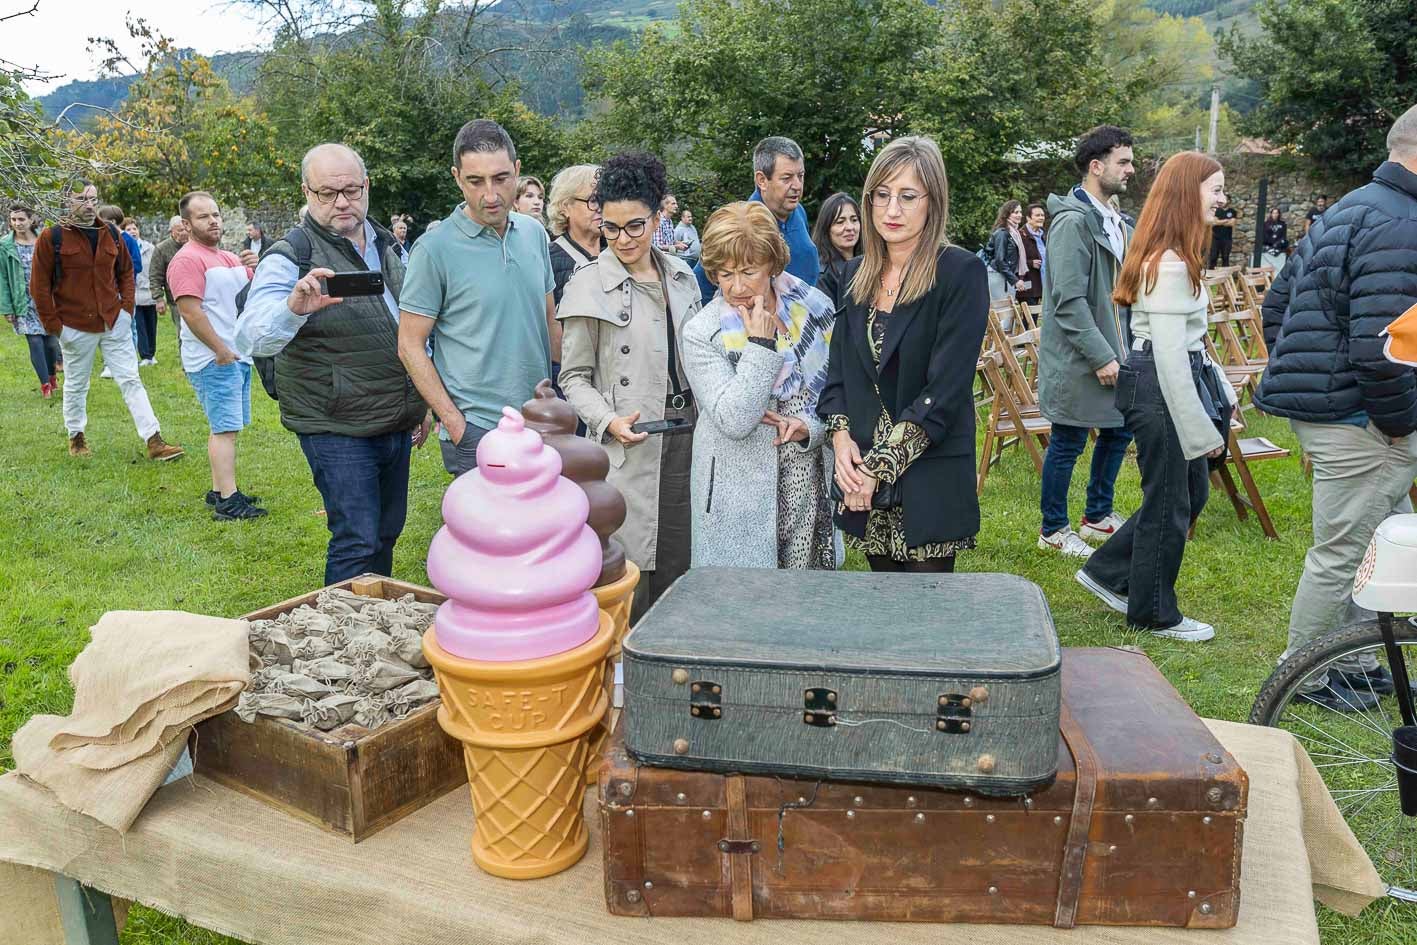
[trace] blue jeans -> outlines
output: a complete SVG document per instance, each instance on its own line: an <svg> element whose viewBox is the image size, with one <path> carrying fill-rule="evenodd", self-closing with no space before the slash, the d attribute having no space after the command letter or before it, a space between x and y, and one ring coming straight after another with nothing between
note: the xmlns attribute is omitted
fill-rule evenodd
<svg viewBox="0 0 1417 945"><path fill-rule="evenodd" d="M1089 428L1053 423L1049 445L1044 458L1041 487L1042 533L1047 535L1069 526L1068 495L1075 466L1088 441ZM1085 518L1095 523L1112 512L1115 482L1133 434L1124 428L1104 428L1098 430L1098 438L1093 451L1090 474L1086 495Z"/></svg>
<svg viewBox="0 0 1417 945"><path fill-rule="evenodd" d="M325 584L333 584L366 572L392 576L393 549L406 521L411 445L411 430L368 437L358 437L336 434L299 434L299 441L325 504L327 527L330 533L325 570Z"/></svg>

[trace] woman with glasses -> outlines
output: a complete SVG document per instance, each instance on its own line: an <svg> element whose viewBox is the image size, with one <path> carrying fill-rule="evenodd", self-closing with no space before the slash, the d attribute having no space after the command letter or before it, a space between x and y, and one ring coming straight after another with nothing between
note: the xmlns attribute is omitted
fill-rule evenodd
<svg viewBox="0 0 1417 945"><path fill-rule="evenodd" d="M667 190L665 168L657 157L639 152L615 156L601 168L591 199L600 208L600 230L609 246L592 261L576 270L566 285L556 315L563 325L561 387L587 429L588 437L606 447L612 465L607 480L624 494L628 514L617 536L642 573L630 614L632 623L690 564L689 484L695 404L684 374L677 336L682 325L701 305L695 275L684 262L651 245L657 211Z"/></svg>
<svg viewBox="0 0 1417 945"><path fill-rule="evenodd" d="M843 302L831 337L828 375L816 409L828 427L833 453L837 523L875 571L953 571L957 551L973 547L980 520L975 484L975 419L972 389L989 306L987 273L981 260L948 242L948 184L942 156L931 138L910 136L893 140L874 159L865 183L864 255L848 262Z"/></svg>
<svg viewBox="0 0 1417 945"><path fill-rule="evenodd" d="M552 180L548 204L549 230L553 238L550 249L554 281L554 300L559 306L566 283L575 269L590 262L606 247L599 228L601 221L599 206L593 196L599 166L591 164L582 164L564 168Z"/></svg>
<svg viewBox="0 0 1417 945"><path fill-rule="evenodd" d="M695 433L692 484L693 565L830 570L835 566L831 509L826 488L825 426L816 415L817 399L826 379L828 350L835 310L831 298L785 271L790 251L772 212L761 202L736 202L719 209L710 218L704 234L702 260L705 273L719 291L685 326L681 334L688 379L702 407Z"/></svg>

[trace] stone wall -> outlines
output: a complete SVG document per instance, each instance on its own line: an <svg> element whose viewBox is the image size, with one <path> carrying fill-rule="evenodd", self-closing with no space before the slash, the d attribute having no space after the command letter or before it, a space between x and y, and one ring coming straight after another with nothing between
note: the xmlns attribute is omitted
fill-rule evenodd
<svg viewBox="0 0 1417 945"><path fill-rule="evenodd" d="M1232 263L1250 259L1257 230L1256 215L1260 178L1268 177L1267 208L1279 207L1288 226L1292 246L1303 235L1305 216L1319 195L1326 194L1331 205L1345 193L1363 182L1326 177L1309 162L1292 157L1237 153L1219 155L1226 177L1226 192L1239 215L1236 219ZM1019 178L1020 201L1046 203L1047 194L1059 193L1076 184L1076 173L1070 161L1049 160L1024 165ZM1136 218L1163 160L1142 158L1137 177L1121 200L1122 210Z"/></svg>
<svg viewBox="0 0 1417 945"><path fill-rule="evenodd" d="M234 251L245 238L247 222L254 222L263 227L268 237L276 239L297 222L297 211L277 208L250 209L239 207L222 207L223 217L223 232L222 248ZM155 244L168 236L168 222L171 217L143 216L138 218L142 236Z"/></svg>

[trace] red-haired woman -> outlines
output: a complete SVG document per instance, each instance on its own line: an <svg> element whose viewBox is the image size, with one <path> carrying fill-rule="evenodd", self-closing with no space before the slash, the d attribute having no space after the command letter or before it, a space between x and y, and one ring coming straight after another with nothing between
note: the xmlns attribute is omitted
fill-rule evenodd
<svg viewBox="0 0 1417 945"><path fill-rule="evenodd" d="M1166 162L1150 191L1114 291L1114 302L1132 306L1130 354L1116 381L1116 403L1137 443L1143 495L1141 508L1077 571L1077 580L1110 607L1125 614L1131 628L1183 641L1205 641L1214 637L1214 627L1181 614L1174 591L1189 528L1205 506L1209 485L1207 460L1222 456L1234 394L1206 355L1207 305L1201 274L1216 210L1226 204L1222 165L1200 152L1182 152Z"/></svg>

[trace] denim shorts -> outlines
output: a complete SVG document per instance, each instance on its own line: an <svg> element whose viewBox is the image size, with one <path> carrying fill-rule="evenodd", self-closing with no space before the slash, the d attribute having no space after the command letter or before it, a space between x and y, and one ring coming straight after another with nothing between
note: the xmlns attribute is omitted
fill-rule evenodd
<svg viewBox="0 0 1417 945"><path fill-rule="evenodd" d="M238 432L251 422L251 366L240 361L221 366L214 361L199 371L187 374L208 420L211 434Z"/></svg>

